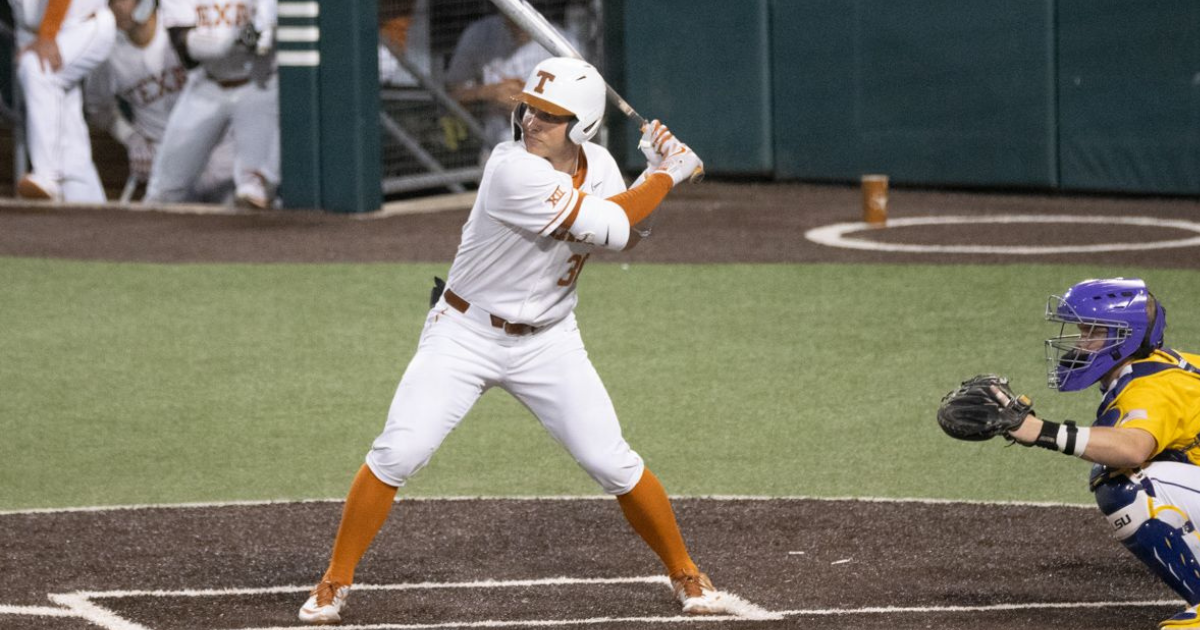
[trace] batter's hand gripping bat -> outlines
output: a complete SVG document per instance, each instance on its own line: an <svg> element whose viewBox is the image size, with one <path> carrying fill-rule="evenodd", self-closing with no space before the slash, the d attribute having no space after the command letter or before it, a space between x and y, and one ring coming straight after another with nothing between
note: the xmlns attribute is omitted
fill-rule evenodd
<svg viewBox="0 0 1200 630"><path fill-rule="evenodd" d="M583 60L582 56L566 38L539 12L525 0L491 0L497 7L536 41L556 56L568 57ZM629 103L606 82L607 97L628 117L642 130L648 122ZM703 171L699 169L688 180L694 183L703 179Z"/></svg>

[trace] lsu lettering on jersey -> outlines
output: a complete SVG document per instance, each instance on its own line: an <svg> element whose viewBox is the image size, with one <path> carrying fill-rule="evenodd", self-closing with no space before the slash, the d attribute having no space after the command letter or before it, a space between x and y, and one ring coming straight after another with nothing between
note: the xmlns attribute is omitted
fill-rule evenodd
<svg viewBox="0 0 1200 630"><path fill-rule="evenodd" d="M581 164L582 181L575 181L570 175L555 170L547 160L527 152L522 141L510 141L496 145L485 169L471 213L463 229L463 236L449 274L447 286L471 304L511 322L543 327L564 319L577 304L576 280L596 244L604 244L607 235L599 234L581 241L566 231L581 207L582 195L614 196L627 188L614 158L604 148L590 142L582 145L585 164Z"/></svg>
<svg viewBox="0 0 1200 630"><path fill-rule="evenodd" d="M1094 426L1143 429L1154 436L1158 444L1153 459L1172 459L1200 465L1200 355L1177 352L1172 350L1158 350L1146 359L1133 362L1122 370L1114 386L1107 392L1098 410Z"/></svg>

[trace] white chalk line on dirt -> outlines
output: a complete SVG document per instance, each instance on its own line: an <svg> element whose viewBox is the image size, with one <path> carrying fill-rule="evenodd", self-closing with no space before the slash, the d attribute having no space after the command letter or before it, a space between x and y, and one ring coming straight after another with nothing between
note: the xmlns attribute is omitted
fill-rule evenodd
<svg viewBox="0 0 1200 630"><path fill-rule="evenodd" d="M62 608L43 606L0 605L0 615L18 615L48 617L70 617L77 616L70 611Z"/></svg>
<svg viewBox="0 0 1200 630"><path fill-rule="evenodd" d="M790 496L739 495L672 495L672 500L755 501L812 501L921 504L932 505L964 505L1095 509L1095 504L1045 501L1021 501L953 499L907 497L829 497L794 495ZM24 515L77 513L89 513L115 511L160 509L198 509L215 508L281 506L300 504L342 503L344 498L326 498L322 499L299 499L251 500L216 502L195 502L148 504L135 504L0 510L0 517ZM567 495L549 495L545 496L446 496L400 497L395 500L399 503L410 502L449 502L491 500L500 501L593 501L616 500L608 495L571 496Z"/></svg>
<svg viewBox="0 0 1200 630"><path fill-rule="evenodd" d="M966 245L934 245L882 242L849 237L851 233L884 229L923 226L1033 223L1038 224L1113 224L1185 230L1200 234L1200 223L1151 217L1053 215L971 215L956 216L913 217L890 219L882 226L873 226L865 222L841 223L810 229L805 234L805 238L813 242L832 247L861 250L910 253L1027 255L1137 251L1200 246L1200 235L1191 238L1133 243L1114 243L1079 245L1024 246L970 244Z"/></svg>
<svg viewBox="0 0 1200 630"><path fill-rule="evenodd" d="M49 599L63 608L20 606L0 606L0 614L11 614L79 618L106 630L151 630L142 625L124 618L92 600L150 597L155 598L182 597L226 597L302 593L308 592L309 586L292 585L273 587L213 589L83 591L48 595ZM579 585L658 584L669 587L670 582L664 575L616 578L581 578L563 577L520 580L482 580L462 582L429 582L373 585L360 583L354 587L355 592L453 589L520 588ZM407 628L539 626L570 625L627 621L637 618L606 618L576 620L474 621L418 625L406 624L378 624L366 626L341 626L345 628L366 627L390 628L403 627ZM780 615L766 610L732 594L722 592L735 614L709 617L705 619L748 620L781 619ZM693 617L648 617L647 621L673 620L686 621Z"/></svg>
<svg viewBox="0 0 1200 630"><path fill-rule="evenodd" d="M393 623L342 625L343 630L403 630L457 628L550 627L617 623L744 622L778 620L788 617L877 614L922 614L992 612L1047 609L1090 609L1116 607L1180 606L1180 602L1173 600L1142 600L1086 602L1051 602L965 606L877 606L853 608L825 608L770 611L745 601L735 595L728 595L739 604L738 614L706 616L620 617L599 617L571 619L486 620L421 624ZM301 593L307 592L308 586L292 585L273 587L217 589L84 591L49 595L50 600L62 607L0 606L0 614L8 614L80 618L106 630L152 630L125 618L91 600L148 597L225 597ZM642 584L670 585L666 577L656 575L616 578L582 578L562 577L520 580L483 580L460 582L432 582L385 584L360 584L353 587L356 592L444 589L520 588L579 585ZM294 625L263 628L248 628L243 630L289 630L306 626Z"/></svg>

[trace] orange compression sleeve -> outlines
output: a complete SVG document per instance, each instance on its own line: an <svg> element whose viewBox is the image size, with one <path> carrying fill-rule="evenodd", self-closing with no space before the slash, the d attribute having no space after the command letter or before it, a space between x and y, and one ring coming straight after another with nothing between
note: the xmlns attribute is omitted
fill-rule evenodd
<svg viewBox="0 0 1200 630"><path fill-rule="evenodd" d="M38 38L46 40L54 40L65 18L70 5L70 0L49 0L41 23L38 30Z"/></svg>
<svg viewBox="0 0 1200 630"><path fill-rule="evenodd" d="M638 224L652 213L667 195L673 186L673 179L665 173L652 173L641 184L634 188L607 199L622 207L631 225Z"/></svg>

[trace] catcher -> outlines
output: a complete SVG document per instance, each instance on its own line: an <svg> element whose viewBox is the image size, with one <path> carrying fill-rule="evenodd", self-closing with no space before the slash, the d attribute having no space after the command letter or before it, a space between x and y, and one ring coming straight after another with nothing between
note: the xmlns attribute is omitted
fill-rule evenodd
<svg viewBox="0 0 1200 630"><path fill-rule="evenodd" d="M1079 391L1099 382L1103 398L1091 427L1081 427L1072 422L1057 423L1037 417L1028 397L1015 395L1004 378L985 374L966 381L943 399L937 415L939 423L949 436L965 440L985 440L1000 435L1026 446L1037 446L1094 462L1089 483L1118 540L1184 599L1189 607L1159 624L1160 629L1200 628L1200 536L1194 526L1200 508L1200 356L1164 348L1165 310L1140 279L1085 280L1071 287L1062 297L1052 296L1047 306L1047 319L1061 324L1060 335L1046 341L1049 386L1060 391Z"/></svg>

